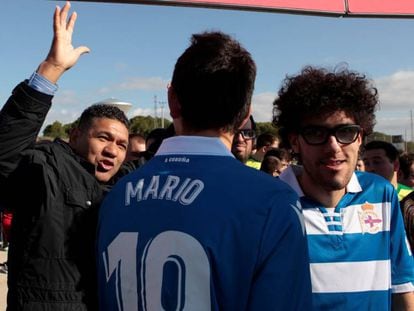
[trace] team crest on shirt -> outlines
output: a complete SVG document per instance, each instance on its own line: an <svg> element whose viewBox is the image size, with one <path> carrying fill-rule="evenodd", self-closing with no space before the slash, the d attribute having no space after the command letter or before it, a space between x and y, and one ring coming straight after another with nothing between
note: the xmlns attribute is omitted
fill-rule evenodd
<svg viewBox="0 0 414 311"><path fill-rule="evenodd" d="M374 210L374 206L367 202L361 205L361 211L358 212L359 216L359 218L362 230L363 233L367 233L374 234L380 231L382 225L382 221L381 217L376 214Z"/></svg>

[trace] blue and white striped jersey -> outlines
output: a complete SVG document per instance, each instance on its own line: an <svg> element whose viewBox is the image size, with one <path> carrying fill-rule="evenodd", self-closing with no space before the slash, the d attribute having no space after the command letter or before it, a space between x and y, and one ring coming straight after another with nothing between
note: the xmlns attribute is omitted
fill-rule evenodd
<svg viewBox="0 0 414 311"><path fill-rule="evenodd" d="M285 171L280 178L293 187L301 198L302 205L308 239L313 299L315 310L389 310L391 306L391 293L400 293L413 291L414 273L413 259L408 246L396 191L392 185L384 179L374 174L359 172L355 172L347 186L347 192L333 211L329 211L319 203L305 196L295 175L300 173L297 166Z"/></svg>
<svg viewBox="0 0 414 311"><path fill-rule="evenodd" d="M106 198L100 210L98 242L98 263L100 306L102 310L306 310L311 303L310 273L306 237L300 205L296 194L289 186L264 173L248 167L237 161L218 138L179 136L164 141L155 157L141 168L120 180Z"/></svg>

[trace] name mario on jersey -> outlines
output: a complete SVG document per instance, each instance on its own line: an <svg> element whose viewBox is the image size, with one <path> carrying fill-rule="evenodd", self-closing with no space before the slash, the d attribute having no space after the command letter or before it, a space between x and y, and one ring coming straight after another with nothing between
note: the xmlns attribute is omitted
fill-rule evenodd
<svg viewBox="0 0 414 311"><path fill-rule="evenodd" d="M180 178L179 176L169 175L161 180L159 175L155 175L149 178L144 178L140 179L136 182L131 181L126 183L125 192L125 206L129 206L132 203L150 199L178 201L181 205L189 205L197 198L204 188L204 182L198 179Z"/></svg>

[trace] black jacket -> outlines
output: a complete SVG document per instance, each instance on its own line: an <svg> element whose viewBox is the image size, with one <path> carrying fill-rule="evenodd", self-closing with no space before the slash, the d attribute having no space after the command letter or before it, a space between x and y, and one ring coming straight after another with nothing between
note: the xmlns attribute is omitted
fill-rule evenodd
<svg viewBox="0 0 414 311"><path fill-rule="evenodd" d="M97 310L97 295L95 257L95 239L98 209L104 190L94 176L94 167L78 158L66 143L60 140L47 143L34 143L50 106L52 96L42 94L21 83L15 89L0 113L0 198L2 204L13 211L13 218L8 261L9 268L8 281L8 310L54 310Z"/></svg>

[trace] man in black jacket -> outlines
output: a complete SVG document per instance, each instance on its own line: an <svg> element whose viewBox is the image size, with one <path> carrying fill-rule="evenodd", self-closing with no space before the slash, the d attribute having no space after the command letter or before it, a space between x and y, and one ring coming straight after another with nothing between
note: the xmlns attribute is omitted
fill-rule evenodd
<svg viewBox="0 0 414 311"><path fill-rule="evenodd" d="M95 238L98 208L105 190L105 185L117 172L125 157L128 143L128 121L122 111L115 107L102 105L92 106L83 112L79 124L71 134L69 144L59 140L49 143L36 143L36 139L51 104L57 81L65 71L75 65L81 55L89 51L87 47L74 48L70 42L76 18L76 12L68 18L70 4L66 3L62 10L57 6L54 16L54 37L49 54L29 80L18 85L0 113L0 203L14 211L8 262L9 266L8 285L8 310L97 310L95 254Z"/></svg>

